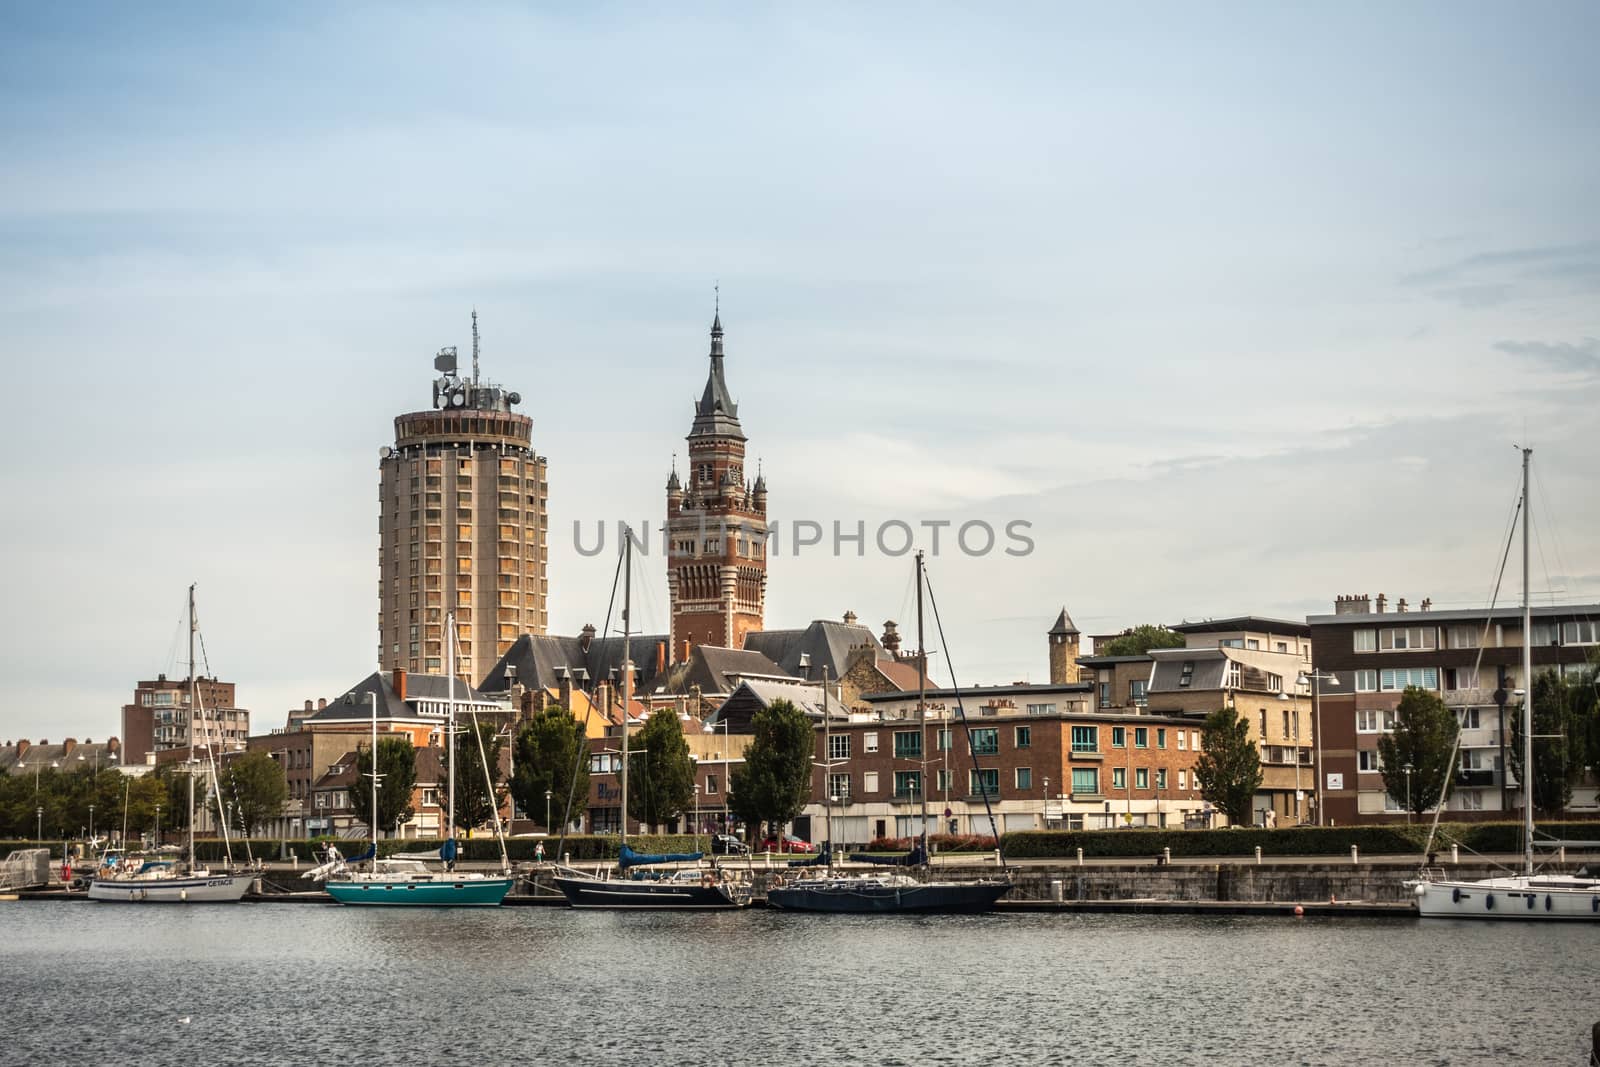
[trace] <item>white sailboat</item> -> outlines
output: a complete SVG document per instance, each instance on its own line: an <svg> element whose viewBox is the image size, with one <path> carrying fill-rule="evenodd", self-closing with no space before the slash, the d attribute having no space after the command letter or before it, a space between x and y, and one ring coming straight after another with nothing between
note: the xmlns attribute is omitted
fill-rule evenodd
<svg viewBox="0 0 1600 1067"><path fill-rule="evenodd" d="M1532 697L1533 690L1531 604L1529 586L1529 464L1532 449L1523 448L1522 521L1523 574L1522 709L1523 770L1521 787L1524 813L1524 871L1490 879L1463 881L1424 877L1411 884L1420 916L1441 917L1533 921L1600 921L1600 878L1537 873L1535 861L1535 829L1533 816ZM1555 845L1589 845L1593 842L1559 842Z"/></svg>
<svg viewBox="0 0 1600 1067"><path fill-rule="evenodd" d="M212 870L197 863L195 855L195 781L194 731L199 727L192 721L189 726L190 746L188 789L189 823L187 857L183 860L152 857L123 857L113 864L97 867L87 894L88 899L103 902L142 903L222 903L239 901L252 885L253 876ZM198 712L200 726L206 721L196 682L194 664L196 624L194 598L195 585L190 585L188 601L189 637L189 706ZM209 741L206 748L213 786L217 780L216 765ZM225 819L221 821L225 843L229 832Z"/></svg>

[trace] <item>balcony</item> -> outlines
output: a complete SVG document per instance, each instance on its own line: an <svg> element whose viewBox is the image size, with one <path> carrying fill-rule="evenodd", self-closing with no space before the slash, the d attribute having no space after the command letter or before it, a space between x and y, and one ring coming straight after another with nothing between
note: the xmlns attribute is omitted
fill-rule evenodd
<svg viewBox="0 0 1600 1067"><path fill-rule="evenodd" d="M1482 787L1495 785L1496 772L1490 769L1457 770L1456 787Z"/></svg>

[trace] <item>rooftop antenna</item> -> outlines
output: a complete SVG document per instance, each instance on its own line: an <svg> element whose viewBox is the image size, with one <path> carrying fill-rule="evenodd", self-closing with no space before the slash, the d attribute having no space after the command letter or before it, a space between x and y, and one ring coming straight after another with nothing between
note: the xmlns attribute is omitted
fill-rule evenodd
<svg viewBox="0 0 1600 1067"><path fill-rule="evenodd" d="M718 317L720 314L720 279L714 280L714 312Z"/></svg>
<svg viewBox="0 0 1600 1067"><path fill-rule="evenodd" d="M476 310L474 306L472 314L473 364L473 384L475 388L478 384L479 376L479 335Z"/></svg>

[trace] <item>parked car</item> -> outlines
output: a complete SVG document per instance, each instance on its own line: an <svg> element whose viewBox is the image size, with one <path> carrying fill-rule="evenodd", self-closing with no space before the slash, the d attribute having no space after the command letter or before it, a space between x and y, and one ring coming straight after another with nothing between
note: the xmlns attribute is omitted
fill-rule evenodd
<svg viewBox="0 0 1600 1067"><path fill-rule="evenodd" d="M723 833L712 834L711 841L711 850L712 854L733 855L744 855L749 853L750 849L746 844L734 836Z"/></svg>
<svg viewBox="0 0 1600 1067"><path fill-rule="evenodd" d="M763 847L765 851L774 852L817 853L817 846L786 832L780 839L775 837L768 837L764 843Z"/></svg>

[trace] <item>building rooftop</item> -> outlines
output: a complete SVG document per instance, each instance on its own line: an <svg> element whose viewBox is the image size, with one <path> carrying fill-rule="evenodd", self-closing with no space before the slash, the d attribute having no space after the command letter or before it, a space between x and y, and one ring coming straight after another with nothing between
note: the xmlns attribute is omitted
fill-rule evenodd
<svg viewBox="0 0 1600 1067"><path fill-rule="evenodd" d="M1307 622L1302 622L1255 616L1241 616L1221 619L1209 619L1192 622L1187 621L1177 624L1170 624L1166 628L1176 633L1191 634L1242 632L1255 632L1279 634L1290 634L1303 637L1310 637L1310 627Z"/></svg>

